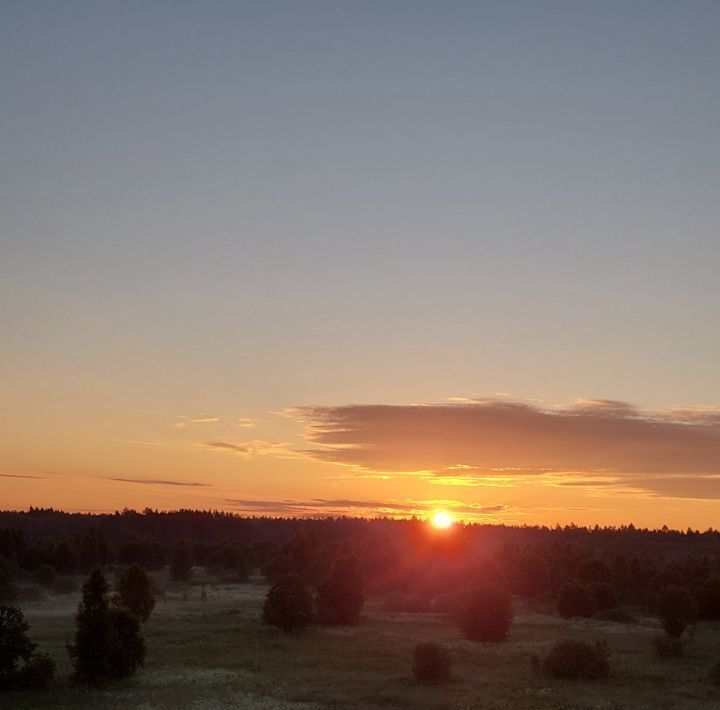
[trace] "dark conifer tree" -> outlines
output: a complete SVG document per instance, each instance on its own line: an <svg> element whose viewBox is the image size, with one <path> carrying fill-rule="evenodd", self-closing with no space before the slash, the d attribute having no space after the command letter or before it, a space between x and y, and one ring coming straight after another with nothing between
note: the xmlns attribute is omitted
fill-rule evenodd
<svg viewBox="0 0 720 710"><path fill-rule="evenodd" d="M155 600L151 590L150 581L144 569L139 564L133 564L122 573L118 581L119 597L121 604L130 611L143 623L147 621L155 605Z"/></svg>
<svg viewBox="0 0 720 710"><path fill-rule="evenodd" d="M319 622L331 625L354 625L358 623L365 598L363 592L363 580L359 564L356 558L351 556L345 556L337 559L334 563L328 576L318 587L317 606Z"/></svg>

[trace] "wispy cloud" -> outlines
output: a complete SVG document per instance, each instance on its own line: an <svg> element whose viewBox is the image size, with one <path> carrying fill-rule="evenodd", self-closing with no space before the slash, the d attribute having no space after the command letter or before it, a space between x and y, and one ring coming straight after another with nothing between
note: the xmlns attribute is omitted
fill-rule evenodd
<svg viewBox="0 0 720 710"><path fill-rule="evenodd" d="M332 407L299 407L286 412L305 424L306 438L313 446L302 453L313 459L345 465L357 470L382 473L429 472L440 480L471 480L479 482L494 478L501 484L520 476L561 477L561 482L640 490L673 497L720 498L720 409L715 407L669 408L649 411L615 400L582 400L570 406L543 407L533 404L491 399L420 405L352 405Z"/></svg>
<svg viewBox="0 0 720 710"><path fill-rule="evenodd" d="M257 439L245 442L215 441L208 441L199 443L198 446L201 448L250 456L260 456L271 455L283 458L295 458L302 457L303 453L292 450L290 446L285 442Z"/></svg>
<svg viewBox="0 0 720 710"><path fill-rule="evenodd" d="M253 428L256 424L256 420L252 418L247 418L243 417L238 419L237 417L236 422L240 427L245 428Z"/></svg>
<svg viewBox="0 0 720 710"><path fill-rule="evenodd" d="M15 474L0 473L0 477L7 478L30 479L36 479L43 480L47 478L44 476L31 475Z"/></svg>
<svg viewBox="0 0 720 710"><path fill-rule="evenodd" d="M173 426L176 428L184 428L190 425L197 424L207 424L219 422L221 418L214 416L201 416L196 418L188 419L184 417L179 421L175 422Z"/></svg>
<svg viewBox="0 0 720 710"><path fill-rule="evenodd" d="M108 480L119 482L147 485L160 485L186 487L210 487L211 484L196 482L179 481L143 478L137 479L113 477Z"/></svg>

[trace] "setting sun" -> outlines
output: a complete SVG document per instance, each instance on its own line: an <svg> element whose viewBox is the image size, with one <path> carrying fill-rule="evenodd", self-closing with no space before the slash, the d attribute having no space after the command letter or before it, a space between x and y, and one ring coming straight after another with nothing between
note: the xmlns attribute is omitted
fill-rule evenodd
<svg viewBox="0 0 720 710"><path fill-rule="evenodd" d="M437 511L434 515L432 519L432 523L434 527L442 529L446 529L450 527L453 523L452 517L446 512L442 511Z"/></svg>

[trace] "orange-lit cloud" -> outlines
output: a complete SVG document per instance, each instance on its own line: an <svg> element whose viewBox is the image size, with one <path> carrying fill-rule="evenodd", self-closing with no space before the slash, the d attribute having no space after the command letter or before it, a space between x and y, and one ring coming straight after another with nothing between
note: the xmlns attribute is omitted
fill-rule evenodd
<svg viewBox="0 0 720 710"><path fill-rule="evenodd" d="M439 404L396 406L390 405L353 405L333 407L301 407L289 412L305 423L307 439L315 446L304 453L315 460L342 464L366 471L389 472L429 471L440 477L480 481L493 476L505 481L515 476L555 477L557 485L612 486L681 498L720 498L720 410L710 407L643 411L627 403L608 400L584 400L568 407L543 408L538 405L494 400L480 400Z"/></svg>

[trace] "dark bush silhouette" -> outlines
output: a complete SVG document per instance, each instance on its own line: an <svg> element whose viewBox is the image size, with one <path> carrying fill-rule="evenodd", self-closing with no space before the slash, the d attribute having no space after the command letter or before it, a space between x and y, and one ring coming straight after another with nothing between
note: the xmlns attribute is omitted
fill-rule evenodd
<svg viewBox="0 0 720 710"><path fill-rule="evenodd" d="M595 601L591 593L588 588L575 582L567 582L559 588L556 601L557 608L560 615L566 618L573 617L589 617L593 615L595 611Z"/></svg>
<svg viewBox="0 0 720 710"><path fill-rule="evenodd" d="M144 569L139 564L134 564L122 572L118 581L119 598L121 603L143 623L147 621L155 605L155 600L151 590L150 581Z"/></svg>
<svg viewBox="0 0 720 710"><path fill-rule="evenodd" d="M180 542L174 546L171 553L170 570L170 576L173 581L186 581L190 579L192 575L192 558L190 550L186 543Z"/></svg>
<svg viewBox="0 0 720 710"><path fill-rule="evenodd" d="M36 645L28 636L29 627L22 612L17 607L0 606L0 690L21 689L29 688L36 689L47 689L52 683L56 665L52 658L46 654L35 654Z"/></svg>
<svg viewBox="0 0 720 710"><path fill-rule="evenodd" d="M658 657L664 659L675 657L680 657L682 654L682 644L679 638L675 638L666 634L664 635L659 635L653 638L653 646Z"/></svg>
<svg viewBox="0 0 720 710"><path fill-rule="evenodd" d="M513 612L510 594L502 587L485 586L473 590L468 593L460 606L457 616L457 623L465 638L476 641L490 641L495 642L505 640L512 622Z"/></svg>
<svg viewBox="0 0 720 710"><path fill-rule="evenodd" d="M450 681L452 661L450 653L442 646L436 643L418 643L415 647L413 653L413 673L416 679L424 683L436 685Z"/></svg>
<svg viewBox="0 0 720 710"><path fill-rule="evenodd" d="M317 605L318 619L321 623L332 625L354 625L358 623L365 598L363 592L363 585L362 576L357 559L353 557L341 557L335 561L328 576L318 587Z"/></svg>
<svg viewBox="0 0 720 710"><path fill-rule="evenodd" d="M583 641L567 639L556 642L543 660L543 669L548 676L563 679L588 680L607 677L609 673L609 653L606 644L599 642L593 644Z"/></svg>
<svg viewBox="0 0 720 710"><path fill-rule="evenodd" d="M82 597L76 617L76 630L75 643L69 646L68 650L74 667L74 678L77 682L89 685L99 685L108 679L128 677L144 662L144 642L141 636L139 623L130 612L122 608L111 609L107 597L109 587L101 570L94 570L83 586Z"/></svg>
<svg viewBox="0 0 720 710"><path fill-rule="evenodd" d="M659 617L667 634L678 639L688 625L692 623L697 619L698 611L697 604L686 588L675 585L669 585L660 591L656 598L656 610Z"/></svg>
<svg viewBox="0 0 720 710"><path fill-rule="evenodd" d="M296 574L287 574L278 579L269 591L263 607L262 617L263 623L275 626L287 633L293 632L307 627L312 619L312 597L302 577Z"/></svg>

